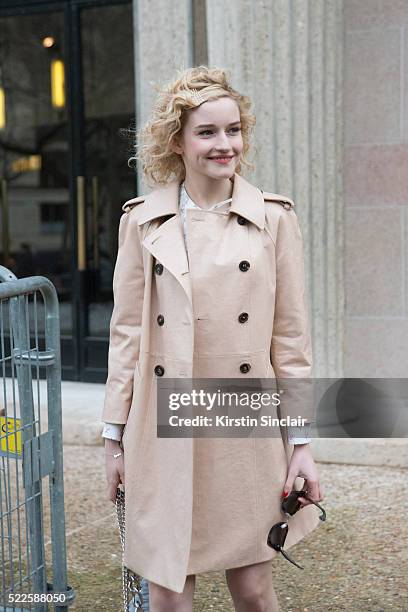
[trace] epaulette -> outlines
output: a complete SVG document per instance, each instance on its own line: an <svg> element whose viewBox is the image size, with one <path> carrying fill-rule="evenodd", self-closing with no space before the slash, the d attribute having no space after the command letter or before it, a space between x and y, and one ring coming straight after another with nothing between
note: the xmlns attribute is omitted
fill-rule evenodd
<svg viewBox="0 0 408 612"><path fill-rule="evenodd" d="M145 196L140 196L129 200L122 206L122 210L125 212L129 212L136 205L145 201Z"/></svg>
<svg viewBox="0 0 408 612"><path fill-rule="evenodd" d="M272 193L266 192L262 192L263 194L264 199L268 201L273 201L278 203L282 205L285 209L289 210L293 208L295 206L294 201L287 197L288 196L283 196L279 194Z"/></svg>

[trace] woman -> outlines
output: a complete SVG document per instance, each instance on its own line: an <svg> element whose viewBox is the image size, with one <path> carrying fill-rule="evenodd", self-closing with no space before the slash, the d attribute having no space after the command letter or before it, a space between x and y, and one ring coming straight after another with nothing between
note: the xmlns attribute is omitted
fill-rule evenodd
<svg viewBox="0 0 408 612"><path fill-rule="evenodd" d="M191 611L196 573L224 569L236 611L279 610L271 574L271 559L277 554L266 542L270 527L282 519L281 497L302 483L313 501L322 501L322 491L306 431L289 431L285 427L276 438L157 438L157 377L190 378L310 377L311 373L311 346L305 292L301 233L291 199L262 191L240 176L241 164L248 164L249 139L255 120L250 111L250 100L232 88L223 70L202 66L186 70L160 92L150 120L140 132L138 157L153 192L126 202L119 226L119 246L113 281L114 305L111 322L107 387L103 414L109 499L114 501L118 482L125 484L126 522L125 565L149 581L151 612ZM310 501L300 498L304 507L290 519L286 550L318 525L318 511Z"/></svg>

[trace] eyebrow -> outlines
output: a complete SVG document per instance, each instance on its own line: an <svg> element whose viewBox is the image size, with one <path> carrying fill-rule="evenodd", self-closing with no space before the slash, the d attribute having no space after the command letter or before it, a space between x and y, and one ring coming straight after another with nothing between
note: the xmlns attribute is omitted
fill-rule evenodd
<svg viewBox="0 0 408 612"><path fill-rule="evenodd" d="M216 127L215 124L202 124L197 126L193 129L198 129L210 127ZM227 125L230 126L235 125L241 123L241 120L240 120L233 122Z"/></svg>

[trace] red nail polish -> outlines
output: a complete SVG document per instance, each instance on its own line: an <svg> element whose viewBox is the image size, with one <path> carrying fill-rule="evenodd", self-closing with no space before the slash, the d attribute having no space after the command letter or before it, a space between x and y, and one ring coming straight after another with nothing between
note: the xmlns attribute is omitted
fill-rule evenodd
<svg viewBox="0 0 408 612"><path fill-rule="evenodd" d="M286 492L284 492L282 493L282 497L287 497L289 493L287 490Z"/></svg>

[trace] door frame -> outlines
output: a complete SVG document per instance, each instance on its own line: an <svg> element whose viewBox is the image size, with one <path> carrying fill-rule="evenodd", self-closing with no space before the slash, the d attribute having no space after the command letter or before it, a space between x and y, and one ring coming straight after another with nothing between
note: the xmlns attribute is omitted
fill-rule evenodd
<svg viewBox="0 0 408 612"><path fill-rule="evenodd" d="M66 52L65 62L66 96L68 123L68 153L69 177L68 187L70 196L72 249L71 265L72 275L72 333L73 367L63 367L63 378L68 380L92 382L92 375L86 372L86 321L88 305L85 300L85 273L79 270L78 253L78 177L87 177L84 140L85 131L84 112L84 95L82 67L81 32L80 14L82 9L117 5L132 4L132 0L1 0L0 9L0 18L7 17L60 11L63 15Z"/></svg>

